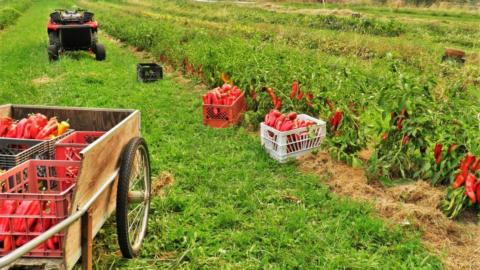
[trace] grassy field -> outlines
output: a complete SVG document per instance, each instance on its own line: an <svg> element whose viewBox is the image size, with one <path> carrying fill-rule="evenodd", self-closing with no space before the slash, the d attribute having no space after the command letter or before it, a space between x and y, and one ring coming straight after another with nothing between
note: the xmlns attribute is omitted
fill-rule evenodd
<svg viewBox="0 0 480 270"><path fill-rule="evenodd" d="M417 232L387 225L373 214L370 206L339 198L320 183L317 176L300 173L293 163L281 166L269 158L261 148L258 138L242 128L216 130L203 127L201 116L201 92L190 83L179 83L174 72L158 83L145 85L136 82L135 65L141 60L125 47L100 34L100 40L107 46L107 62L96 62L90 55L83 53L66 54L58 63L48 64L46 49L47 39L45 28L47 16L51 10L67 3L54 1L36 1L15 24L0 32L0 102L10 103L127 108L140 109L142 114L142 132L150 146L154 176L166 171L174 176L174 183L165 190L163 196L154 197L148 233L140 259L122 260L117 250L113 220L106 225L95 241L96 269L116 268L135 269L352 269L439 269L443 266L440 260L425 250ZM103 15L110 4L96 3L92 7L111 30L113 19ZM299 199L292 202L291 195Z"/></svg>

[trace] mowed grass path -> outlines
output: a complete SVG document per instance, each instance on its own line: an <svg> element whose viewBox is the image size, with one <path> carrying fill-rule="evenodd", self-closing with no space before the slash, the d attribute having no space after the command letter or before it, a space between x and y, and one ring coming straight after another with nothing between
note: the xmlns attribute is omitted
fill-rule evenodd
<svg viewBox="0 0 480 270"><path fill-rule="evenodd" d="M48 64L46 50L46 20L50 11L61 6L59 1L37 1L15 24L0 33L0 102L73 106L132 108L140 109L142 113L142 132L150 147L154 176L165 170L174 175L174 183L153 200L148 233L140 259L124 260L119 256L113 220L106 225L95 241L96 256L95 263L97 269L162 269L172 268L195 269L441 269L440 261L425 251L416 233L393 228L373 216L370 207L336 197L321 183L319 177L300 173L294 164L280 165L269 158L260 147L259 139L241 128L215 130L202 126L200 93L191 85L177 83L170 75L162 81L152 84L141 84L136 81L135 66L139 60L128 50L108 41L102 34L99 39L107 46L107 62L97 62L85 53L68 54L57 63ZM286 196L296 196L300 202L288 200Z"/></svg>

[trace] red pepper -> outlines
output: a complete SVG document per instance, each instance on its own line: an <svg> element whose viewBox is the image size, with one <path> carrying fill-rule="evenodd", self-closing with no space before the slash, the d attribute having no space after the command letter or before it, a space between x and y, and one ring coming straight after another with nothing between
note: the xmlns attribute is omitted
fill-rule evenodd
<svg viewBox="0 0 480 270"><path fill-rule="evenodd" d="M442 146L443 148L442 144L436 144L434 149L434 153L435 161L438 165L439 164L441 163L442 151Z"/></svg>
<svg viewBox="0 0 480 270"><path fill-rule="evenodd" d="M402 123L404 119L405 118L402 117L398 118L397 123L397 130L401 130L403 126L402 127Z"/></svg>
<svg viewBox="0 0 480 270"><path fill-rule="evenodd" d="M47 124L38 134L35 139L49 139L47 138L51 135L56 135L55 132L57 132L58 128L58 120L54 117L52 117ZM219 110L216 108L214 108L214 112L215 114L215 109ZM215 101L218 103L218 100Z"/></svg>
<svg viewBox="0 0 480 270"><path fill-rule="evenodd" d="M293 121L294 120L297 118L297 113L295 112L290 112L287 117L291 120Z"/></svg>
<svg viewBox="0 0 480 270"><path fill-rule="evenodd" d="M26 216L36 215L40 215L41 210L39 201L37 201L23 200L17 208L15 214ZM34 218L14 218L12 222L14 232L23 232L27 231L27 228L31 228L32 224L34 223L36 219Z"/></svg>
<svg viewBox="0 0 480 270"><path fill-rule="evenodd" d="M407 135L405 135L402 140L402 144L405 145L407 145L409 141L409 136Z"/></svg>
<svg viewBox="0 0 480 270"><path fill-rule="evenodd" d="M42 128L47 125L48 121L48 118L44 115L40 113L36 113L38 114L30 115L29 119L31 119L40 127L38 128Z"/></svg>
<svg viewBox="0 0 480 270"><path fill-rule="evenodd" d="M275 122L278 116L277 117L273 111L272 111L266 115L265 118L265 124L272 127L275 125Z"/></svg>
<svg viewBox="0 0 480 270"><path fill-rule="evenodd" d="M12 238L14 237L10 236L6 236L4 241L3 248L4 251L8 251L12 250L12 244L13 240Z"/></svg>
<svg viewBox="0 0 480 270"><path fill-rule="evenodd" d="M5 136L5 137L10 138L16 138L16 129L17 125L18 124L14 123L12 124L11 124Z"/></svg>
<svg viewBox="0 0 480 270"><path fill-rule="evenodd" d="M295 97L297 93L298 89L298 82L296 81L294 81L291 88L290 98L292 101Z"/></svg>
<svg viewBox="0 0 480 270"><path fill-rule="evenodd" d="M57 249L57 245L59 242L59 237L55 235L56 236L53 236L47 240L47 247L52 250ZM53 203L51 204L50 205L50 214L52 215L56 215L56 207L54 203ZM53 223L52 226L54 225Z"/></svg>
<svg viewBox="0 0 480 270"><path fill-rule="evenodd" d="M277 118L281 116L280 110L279 112L277 109L273 109L272 111L271 109L272 114Z"/></svg>
<svg viewBox="0 0 480 270"><path fill-rule="evenodd" d="M22 138L26 139L30 139L31 137L31 131L33 123L31 122L27 122L24 129L23 133Z"/></svg>
<svg viewBox="0 0 480 270"><path fill-rule="evenodd" d="M457 144L454 143L450 145L448 149L448 154L452 154L450 153L455 150L457 148Z"/></svg>
<svg viewBox="0 0 480 270"><path fill-rule="evenodd" d="M313 100L314 97L313 94L314 93L308 92L306 96L307 100L309 100L309 101Z"/></svg>
<svg viewBox="0 0 480 270"><path fill-rule="evenodd" d="M480 158L478 158L474 164L472 166L472 171L475 172L480 170Z"/></svg>
<svg viewBox="0 0 480 270"><path fill-rule="evenodd" d="M335 131L336 131L339 125L340 124L343 117L343 115L342 111L338 110L337 110L334 114L331 120L332 130Z"/></svg>
<svg viewBox="0 0 480 270"><path fill-rule="evenodd" d="M13 122L11 118L9 117L1 117L0 120L0 135L1 137L5 136L8 131L10 127Z"/></svg>
<svg viewBox="0 0 480 270"><path fill-rule="evenodd" d="M203 103L204 105L208 105L209 103L208 94L206 94L202 96Z"/></svg>
<svg viewBox="0 0 480 270"><path fill-rule="evenodd" d="M456 177L454 183L452 184L452 188L455 189L456 189L464 184L464 183L466 179L462 173L458 173Z"/></svg>
<svg viewBox="0 0 480 270"><path fill-rule="evenodd" d="M267 91L272 101L272 102L274 105L275 106L277 102L277 98L272 88L270 86L268 89L267 87Z"/></svg>
<svg viewBox="0 0 480 270"><path fill-rule="evenodd" d="M233 86L232 91L231 89L230 95L236 97L236 98L240 96L242 93L240 89L241 88L236 87L238 86Z"/></svg>
<svg viewBox="0 0 480 270"><path fill-rule="evenodd" d="M282 131L288 131L292 129L293 127L293 122L290 120L288 119L284 121L283 122L279 130Z"/></svg>
<svg viewBox="0 0 480 270"><path fill-rule="evenodd" d="M300 101L302 100L304 92L303 94L303 91L299 91L298 93L297 100Z"/></svg>
<svg viewBox="0 0 480 270"><path fill-rule="evenodd" d="M464 175L465 179L467 176L468 172L472 165L475 161L475 155L474 157L471 153L467 153L467 154L463 160L462 161L460 167L460 169Z"/></svg>
<svg viewBox="0 0 480 270"><path fill-rule="evenodd" d="M16 138L23 138L23 134L25 129L25 127L28 122L29 121L25 118L23 118L17 123L16 132Z"/></svg>
<svg viewBox="0 0 480 270"><path fill-rule="evenodd" d="M10 215L14 214L17 208L18 203L14 200L5 200L2 205L0 209L0 213L4 215ZM10 227L9 218L5 217L0 219L0 233L5 233L10 231ZM0 235L0 241L2 241L5 239L6 235Z"/></svg>
<svg viewBox="0 0 480 270"><path fill-rule="evenodd" d="M281 99L277 99L275 105L275 109L279 110L281 108L282 104L282 100Z"/></svg>
<svg viewBox="0 0 480 270"><path fill-rule="evenodd" d="M388 132L385 132L382 137L382 141L383 139L384 141L388 139Z"/></svg>
<svg viewBox="0 0 480 270"><path fill-rule="evenodd" d="M283 115L282 115L278 117L275 122L275 126L274 128L278 130L280 130L284 120L285 120L285 116Z"/></svg>
<svg viewBox="0 0 480 270"><path fill-rule="evenodd" d="M251 93L252 100L257 101L257 96L256 91L254 88Z"/></svg>
<svg viewBox="0 0 480 270"><path fill-rule="evenodd" d="M471 203L476 203L475 188L477 183L477 179L476 178L472 173L468 174L465 185L466 194L470 199L473 202Z"/></svg>

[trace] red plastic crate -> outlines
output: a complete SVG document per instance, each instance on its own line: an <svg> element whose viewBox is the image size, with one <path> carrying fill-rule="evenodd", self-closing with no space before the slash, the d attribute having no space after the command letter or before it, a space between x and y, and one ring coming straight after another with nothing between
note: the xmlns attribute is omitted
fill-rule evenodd
<svg viewBox="0 0 480 270"><path fill-rule="evenodd" d="M81 160L80 153L83 149L100 137L106 133L102 131L76 131L58 141L55 145L55 160L74 160L78 161Z"/></svg>
<svg viewBox="0 0 480 270"><path fill-rule="evenodd" d="M15 167L0 175L0 184L1 188L0 197L0 257L5 255L23 244L39 235L67 217L77 175L67 173L66 167L73 167L80 168L80 161L34 160L30 160ZM24 257L47 257L52 258L63 257L64 232L60 232L31 251ZM38 206L39 211L21 214L18 209L28 203ZM4 210L7 205L16 205L16 211L9 213Z"/></svg>
<svg viewBox="0 0 480 270"><path fill-rule="evenodd" d="M233 103L232 105L209 105L203 104L203 114L204 124L216 128L223 128L235 125L240 122L247 107L245 98L243 92Z"/></svg>

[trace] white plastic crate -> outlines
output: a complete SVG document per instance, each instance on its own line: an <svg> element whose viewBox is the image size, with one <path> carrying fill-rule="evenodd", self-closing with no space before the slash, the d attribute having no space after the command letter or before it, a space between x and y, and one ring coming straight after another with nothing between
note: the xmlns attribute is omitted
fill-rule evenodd
<svg viewBox="0 0 480 270"><path fill-rule="evenodd" d="M282 132L263 123L262 121L260 130L261 142L270 156L281 163L285 162L290 158L301 156L320 146L321 143L326 135L326 123L323 121L304 114L299 114L296 119L315 122L315 124L310 126Z"/></svg>

